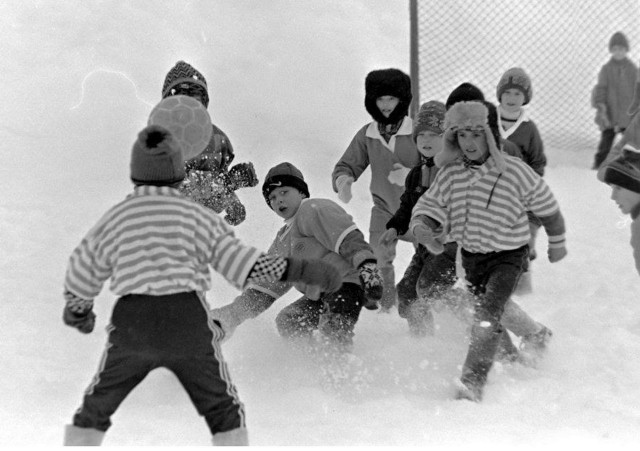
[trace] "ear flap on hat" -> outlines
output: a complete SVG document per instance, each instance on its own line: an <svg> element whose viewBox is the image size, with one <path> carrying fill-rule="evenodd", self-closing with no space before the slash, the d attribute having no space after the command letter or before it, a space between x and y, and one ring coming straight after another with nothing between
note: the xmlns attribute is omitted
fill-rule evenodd
<svg viewBox="0 0 640 451"><path fill-rule="evenodd" d="M489 151L490 155L493 157L499 172L502 173L506 170L506 161L503 153L498 147L495 140L493 133L488 125L485 125L484 129Z"/></svg>
<svg viewBox="0 0 640 451"><path fill-rule="evenodd" d="M462 151L459 147L457 143L457 138L455 130L447 129L444 134L444 141L442 150L435 155L434 160L434 164L438 167L442 167L447 164L453 161L462 156Z"/></svg>

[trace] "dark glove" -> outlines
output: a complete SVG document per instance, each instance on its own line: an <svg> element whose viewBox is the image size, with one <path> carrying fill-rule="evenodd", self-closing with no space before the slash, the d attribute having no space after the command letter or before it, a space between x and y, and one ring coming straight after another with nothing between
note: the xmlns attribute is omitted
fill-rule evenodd
<svg viewBox="0 0 640 451"><path fill-rule="evenodd" d="M249 187L253 187L257 185L259 181L254 168L253 164L249 162L250 163L240 163L234 166L228 171L229 183L229 188L235 191L240 188Z"/></svg>
<svg viewBox="0 0 640 451"><path fill-rule="evenodd" d="M382 298L384 285L383 279L378 268L376 262L371 261L360 264L359 271L359 277L364 290L368 302L363 306L369 310L378 310L378 301Z"/></svg>
<svg viewBox="0 0 640 451"><path fill-rule="evenodd" d="M81 332L87 334L93 331L95 324L95 320L96 316L91 309L82 314L75 313L71 310L69 306L65 306L63 313L63 320L66 325L76 328Z"/></svg>
<svg viewBox="0 0 640 451"><path fill-rule="evenodd" d="M336 267L319 259L305 259L287 258L287 268L281 280L291 282L302 282L307 285L312 285L319 286L322 292L332 293L338 290L342 284L342 276Z"/></svg>
<svg viewBox="0 0 640 451"><path fill-rule="evenodd" d="M227 213L224 217L228 224L235 226L243 222L246 218L246 210L245 208L238 198L235 195L230 198L226 208Z"/></svg>

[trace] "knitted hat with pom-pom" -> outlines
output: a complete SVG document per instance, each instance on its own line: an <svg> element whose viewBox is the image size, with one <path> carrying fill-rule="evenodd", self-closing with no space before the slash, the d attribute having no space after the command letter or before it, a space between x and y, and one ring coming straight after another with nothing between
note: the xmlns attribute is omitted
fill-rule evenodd
<svg viewBox="0 0 640 451"><path fill-rule="evenodd" d="M414 143L416 140L418 135L422 132L428 130L441 135L444 131L445 105L438 101L430 101L425 103L421 106L414 122L413 137Z"/></svg>
<svg viewBox="0 0 640 451"><path fill-rule="evenodd" d="M304 179L303 175L299 169L289 162L283 162L270 169L267 174L262 189L262 193L268 205L269 203L269 196L273 190L284 186L296 188L308 198L310 197L308 186Z"/></svg>
<svg viewBox="0 0 640 451"><path fill-rule="evenodd" d="M204 106L208 108L209 98L207 88L207 83L205 78L199 71L189 64L183 61L179 61L170 69L165 78L162 89L162 99L172 95L171 90L182 83L186 83L198 86L203 92L204 97L203 102Z"/></svg>
<svg viewBox="0 0 640 451"><path fill-rule="evenodd" d="M130 167L130 178L137 185L147 185L164 186L173 185L182 181L185 177L184 161L182 148L168 130L160 126L150 125L141 131L132 149Z"/></svg>

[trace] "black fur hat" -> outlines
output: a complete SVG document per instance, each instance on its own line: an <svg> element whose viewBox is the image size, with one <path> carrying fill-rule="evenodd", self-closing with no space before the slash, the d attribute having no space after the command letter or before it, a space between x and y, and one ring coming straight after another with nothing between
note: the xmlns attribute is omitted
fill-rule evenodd
<svg viewBox="0 0 640 451"><path fill-rule="evenodd" d="M450 94L446 101L445 106L447 110L456 103L463 101L484 101L485 99L483 92L476 86L468 82L464 82L454 89Z"/></svg>
<svg viewBox="0 0 640 451"><path fill-rule="evenodd" d="M397 69L387 69L375 70L369 73L365 80L365 108L375 121L384 124L391 124L398 123L403 117L407 115L412 98L411 87L411 80L408 75ZM399 103L389 117L385 117L379 109L376 104L377 99L382 96L393 96L399 98Z"/></svg>

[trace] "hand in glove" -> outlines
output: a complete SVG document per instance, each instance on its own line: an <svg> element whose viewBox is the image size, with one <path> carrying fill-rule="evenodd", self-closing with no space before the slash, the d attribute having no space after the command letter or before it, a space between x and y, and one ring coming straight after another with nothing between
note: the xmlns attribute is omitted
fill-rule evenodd
<svg viewBox="0 0 640 451"><path fill-rule="evenodd" d="M360 265L359 270L359 277L363 287L368 302L365 304L365 308L372 310L378 309L378 305L376 301L380 300L382 298L384 285L383 279L376 263L371 261L367 261Z"/></svg>
<svg viewBox="0 0 640 451"><path fill-rule="evenodd" d="M240 163L234 166L228 171L229 183L229 188L235 191L240 188L253 187L257 185L259 181L253 165L250 161L249 163Z"/></svg>
<svg viewBox="0 0 640 451"><path fill-rule="evenodd" d="M548 258L551 263L554 263L559 261L563 259L567 254L568 253L566 248L563 244L562 246L556 247L551 247L551 245L548 249Z"/></svg>
<svg viewBox="0 0 640 451"><path fill-rule="evenodd" d="M422 223L417 223L413 228L412 232L415 237L419 243L423 245L434 255L438 255L444 252L444 247L439 237L437 237L432 229L426 225Z"/></svg>
<svg viewBox="0 0 640 451"><path fill-rule="evenodd" d="M379 245L387 247L394 245L398 240L398 234L396 229L394 228L389 228L382 234L379 240Z"/></svg>
<svg viewBox="0 0 640 451"><path fill-rule="evenodd" d="M91 309L83 313L77 313L73 311L71 306L67 305L64 309L63 314L63 320L66 325L73 327L77 329L81 332L87 334L93 331L95 324L95 320L96 316Z"/></svg>
<svg viewBox="0 0 640 451"><path fill-rule="evenodd" d="M224 217L225 221L231 225L235 226L243 222L246 218L246 209L237 197L234 195L229 197L228 202L226 206L226 213L227 213Z"/></svg>
<svg viewBox="0 0 640 451"><path fill-rule="evenodd" d="M342 276L336 267L319 259L305 259L287 258L287 268L281 280L291 282L301 282L307 285L318 286L321 291L329 293L337 291L341 286L343 281Z"/></svg>
<svg viewBox="0 0 640 451"><path fill-rule="evenodd" d="M335 182L338 192L338 196L340 200L344 203L348 203L352 199L351 186L354 182L354 178L350 176L344 174L337 177Z"/></svg>
<svg viewBox="0 0 640 451"><path fill-rule="evenodd" d="M610 122L607 116L606 109L606 107L602 106L602 105L598 107L595 118L595 122L599 127L601 130L608 129L612 127Z"/></svg>

